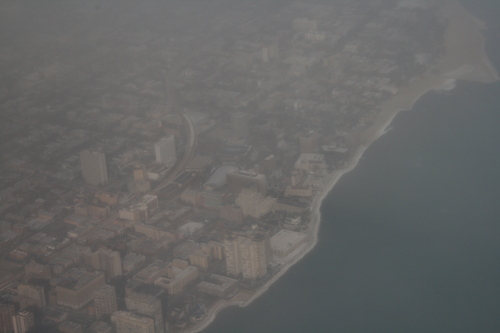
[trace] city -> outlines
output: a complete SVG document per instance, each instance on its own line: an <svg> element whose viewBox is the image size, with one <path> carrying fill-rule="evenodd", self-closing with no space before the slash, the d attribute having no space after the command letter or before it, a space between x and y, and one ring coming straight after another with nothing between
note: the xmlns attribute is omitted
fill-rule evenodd
<svg viewBox="0 0 500 333"><path fill-rule="evenodd" d="M348 164L385 103L423 73L434 70L444 56L445 18L439 2L381 1L230 1L142 3L128 2L118 5L110 1L60 4L57 9L18 3L2 5L3 24L22 29L5 32L5 45L0 52L0 162L0 287L0 332L57 332L179 332L200 326L214 305L246 301L303 251L312 238L312 207L334 172ZM11 12L26 14L19 23L8 18ZM66 23L72 28L58 29Z"/></svg>

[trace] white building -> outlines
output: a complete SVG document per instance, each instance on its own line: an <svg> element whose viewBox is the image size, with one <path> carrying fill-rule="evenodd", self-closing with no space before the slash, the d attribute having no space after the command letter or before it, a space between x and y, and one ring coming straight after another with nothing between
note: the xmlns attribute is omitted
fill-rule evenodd
<svg viewBox="0 0 500 333"><path fill-rule="evenodd" d="M172 134L170 136L162 138L162 139L155 143L154 147L156 160L158 163L167 164L171 164L175 163L176 159L176 155L175 138Z"/></svg>
<svg viewBox="0 0 500 333"><path fill-rule="evenodd" d="M307 234L301 233L284 229L281 230L270 238L270 243L271 249L274 254L278 256L285 256L287 255L296 249L301 245L307 241Z"/></svg>

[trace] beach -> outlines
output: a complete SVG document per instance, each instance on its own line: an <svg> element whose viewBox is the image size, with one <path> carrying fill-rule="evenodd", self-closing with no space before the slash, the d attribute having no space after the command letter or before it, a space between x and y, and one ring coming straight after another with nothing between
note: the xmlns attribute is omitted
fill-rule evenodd
<svg viewBox="0 0 500 333"><path fill-rule="evenodd" d="M210 308L206 317L196 325L190 328L189 332L200 332L211 323L219 311L230 306L238 306L245 307L268 290L270 286L280 278L291 267L305 256L316 246L320 229L321 215L320 208L325 198L342 176L355 168L366 149L379 138L386 133L388 127L399 112L412 109L415 102L429 91L453 89L456 80L462 80L474 82L489 83L499 80L498 74L486 55L485 46L485 40L481 32L485 25L469 13L455 0L443 1L442 9L448 24L445 34L445 56L436 68L411 81L405 86L400 88L397 94L391 99L380 105L380 112L366 129L361 133L358 146L353 149L354 153L348 162L344 167L333 172L321 192L316 195L311 205L311 217L308 232L310 236L308 242L301 247L275 275L253 294L246 291L241 292L228 301L220 301Z"/></svg>

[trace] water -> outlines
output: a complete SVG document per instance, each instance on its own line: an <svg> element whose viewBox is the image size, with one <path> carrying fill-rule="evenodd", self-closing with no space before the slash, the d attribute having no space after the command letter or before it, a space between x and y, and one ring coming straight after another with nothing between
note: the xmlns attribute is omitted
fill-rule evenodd
<svg viewBox="0 0 500 333"><path fill-rule="evenodd" d="M319 244L311 253L286 273L268 292L246 308L231 308L223 311L205 332L493 332L500 331L500 220L500 153L500 83L488 84L459 83L453 91L445 94L429 93L416 103L412 111L400 113L393 123L394 129L380 139L367 150L356 169L343 177L324 202ZM499 4L488 0L479 4L463 1L475 13L491 23L487 38L488 52L495 67L500 68L500 30L493 14L500 12Z"/></svg>

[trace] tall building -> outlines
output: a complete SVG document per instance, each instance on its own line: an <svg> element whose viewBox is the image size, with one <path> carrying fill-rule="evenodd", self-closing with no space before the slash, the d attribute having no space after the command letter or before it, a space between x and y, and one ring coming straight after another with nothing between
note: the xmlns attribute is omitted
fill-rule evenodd
<svg viewBox="0 0 500 333"><path fill-rule="evenodd" d="M116 294L115 287L105 284L98 289L94 293L94 302L96 314L96 317L99 318L104 314L113 314L117 309Z"/></svg>
<svg viewBox="0 0 500 333"><path fill-rule="evenodd" d="M34 325L34 315L30 311L24 310L20 310L17 314L13 316L12 321L13 321L14 333L24 333L31 329Z"/></svg>
<svg viewBox="0 0 500 333"><path fill-rule="evenodd" d="M85 180L88 184L96 186L105 184L108 182L108 178L106 160L104 153L98 152L92 152L85 150L80 153L81 165L83 176Z"/></svg>
<svg viewBox="0 0 500 333"><path fill-rule="evenodd" d="M15 313L15 309L14 305L10 304L0 303L0 333L8 333L12 332L14 328L12 319Z"/></svg>
<svg viewBox="0 0 500 333"><path fill-rule="evenodd" d="M158 163L167 164L175 163L176 159L176 155L175 138L172 134L170 136L162 138L162 139L155 143L154 147L156 160Z"/></svg>
<svg viewBox="0 0 500 333"><path fill-rule="evenodd" d="M255 280L264 276L267 272L267 267L271 258L271 253L268 234L266 233L255 233L252 237L246 236L228 236L225 241L226 269L228 275L235 276L242 275L244 279Z"/></svg>
<svg viewBox="0 0 500 333"><path fill-rule="evenodd" d="M153 319L149 317L139 314L131 312L125 311L117 311L111 315L111 321L115 324L116 332L119 333L158 333L155 329L155 323Z"/></svg>
<svg viewBox="0 0 500 333"><path fill-rule="evenodd" d="M17 289L18 293L18 300L20 304L21 308L25 308L29 306L35 306L39 308L45 308L46 304L45 292L43 286L27 284L19 284Z"/></svg>
<svg viewBox="0 0 500 333"><path fill-rule="evenodd" d="M105 277L103 272L98 271L92 272L92 273L79 268L73 268L61 276L61 281L55 288L57 300L57 304L69 307L76 310L81 308L91 301L93 298L93 293L105 283Z"/></svg>
<svg viewBox="0 0 500 333"><path fill-rule="evenodd" d="M101 270L105 272L106 280L109 280L117 276L123 275L121 257L119 252L108 249L109 248L102 247L95 252L88 255L86 259L88 264L95 270Z"/></svg>
<svg viewBox="0 0 500 333"><path fill-rule="evenodd" d="M162 302L164 291L156 289L146 290L137 291L126 289L126 295L125 302L127 310L133 311L139 314L152 318L154 322L154 333L164 333L164 324Z"/></svg>

